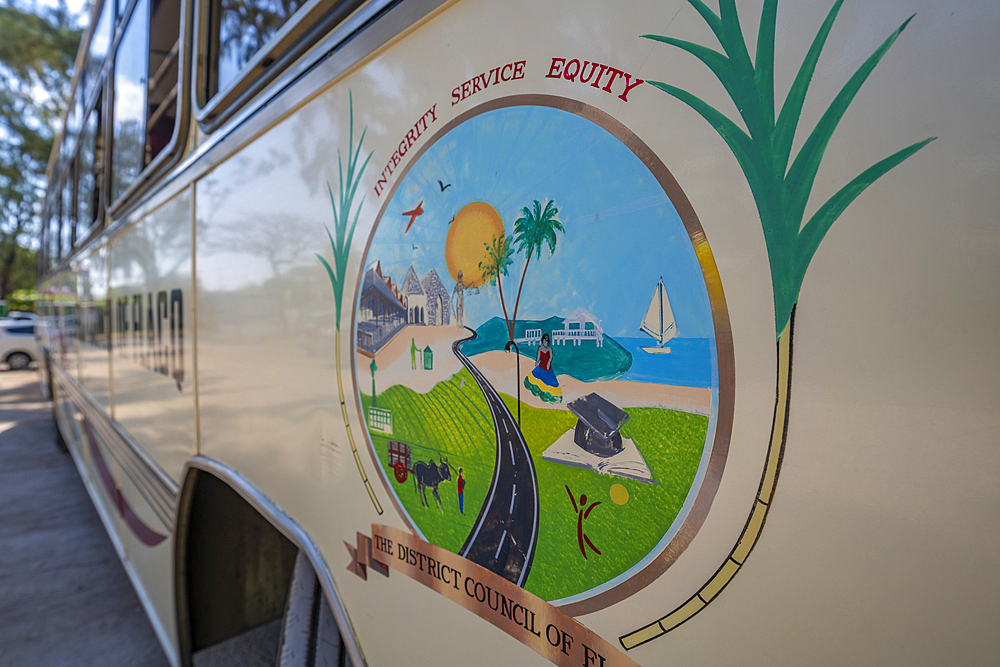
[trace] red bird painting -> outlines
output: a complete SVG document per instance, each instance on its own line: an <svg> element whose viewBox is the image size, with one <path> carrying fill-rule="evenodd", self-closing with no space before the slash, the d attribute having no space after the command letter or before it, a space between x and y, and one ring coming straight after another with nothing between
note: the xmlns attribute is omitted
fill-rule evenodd
<svg viewBox="0 0 1000 667"><path fill-rule="evenodd" d="M410 216L409 222L404 232L405 235L409 230L418 216L423 214L424 212L422 207L423 201L421 200L417 207L411 210L402 213L403 216Z"/></svg>

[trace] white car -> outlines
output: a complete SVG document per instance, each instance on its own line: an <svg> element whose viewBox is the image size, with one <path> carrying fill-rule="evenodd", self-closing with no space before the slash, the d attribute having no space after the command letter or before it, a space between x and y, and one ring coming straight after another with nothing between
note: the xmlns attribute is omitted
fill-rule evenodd
<svg viewBox="0 0 1000 667"><path fill-rule="evenodd" d="M28 368L32 361L41 359L40 347L35 336L35 325L32 321L6 320L0 320L0 360L8 364L10 370L22 370Z"/></svg>

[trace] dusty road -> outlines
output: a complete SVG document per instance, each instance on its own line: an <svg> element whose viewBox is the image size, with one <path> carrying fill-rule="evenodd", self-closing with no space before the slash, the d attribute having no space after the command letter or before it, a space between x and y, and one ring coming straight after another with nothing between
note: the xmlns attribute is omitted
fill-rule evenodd
<svg viewBox="0 0 1000 667"><path fill-rule="evenodd" d="M162 667L169 665L68 454L57 449L50 404L41 397L35 371L10 372L0 365L0 666L83 667L95 666Z"/></svg>

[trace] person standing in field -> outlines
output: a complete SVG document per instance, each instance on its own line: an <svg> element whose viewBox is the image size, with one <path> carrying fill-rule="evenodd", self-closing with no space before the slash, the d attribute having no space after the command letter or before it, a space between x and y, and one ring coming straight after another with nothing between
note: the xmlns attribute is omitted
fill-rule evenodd
<svg viewBox="0 0 1000 667"><path fill-rule="evenodd" d="M460 467L458 471L457 485L460 514L464 514L464 489L465 481L463 475L463 468Z"/></svg>
<svg viewBox="0 0 1000 667"><path fill-rule="evenodd" d="M411 369L416 371L417 367L417 353L419 349L415 343L415 338L411 338L411 345L410 349L411 355Z"/></svg>

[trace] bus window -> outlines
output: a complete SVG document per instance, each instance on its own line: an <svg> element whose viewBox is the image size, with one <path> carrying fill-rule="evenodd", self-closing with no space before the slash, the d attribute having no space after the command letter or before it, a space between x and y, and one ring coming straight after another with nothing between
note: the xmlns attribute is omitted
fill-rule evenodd
<svg viewBox="0 0 1000 667"><path fill-rule="evenodd" d="M80 137L77 172L79 180L78 185L77 224L76 240L78 245L87 238L97 217L100 187L101 161L101 112L100 99L95 108L89 113Z"/></svg>
<svg viewBox="0 0 1000 667"><path fill-rule="evenodd" d="M180 47L179 32L180 0L153 0L150 28L149 65L147 117L147 137L145 163L149 164L169 143L173 136L177 110L179 51Z"/></svg>
<svg viewBox="0 0 1000 667"><path fill-rule="evenodd" d="M112 201L119 199L138 179L140 173L172 142L177 116L178 86L180 0L137 0L115 54L112 157L113 176L112 185Z"/></svg>
<svg viewBox="0 0 1000 667"><path fill-rule="evenodd" d="M75 216L74 188L73 169L67 166L62 175L62 225L61 230L60 253L61 258L66 257L70 254L73 243L73 236Z"/></svg>
<svg viewBox="0 0 1000 667"><path fill-rule="evenodd" d="M54 265L58 262L60 255L60 226L61 218L60 214L59 191L56 186L49 191L54 200L51 207L51 217L49 221L49 225L47 238L48 242L48 255L50 265Z"/></svg>
<svg viewBox="0 0 1000 667"><path fill-rule="evenodd" d="M209 55L210 62L207 97L211 97L232 83L246 64L262 49L275 34L303 4L303 0L265 0L258 2L250 2L246 0L212 0L209 11L210 30Z"/></svg>
<svg viewBox="0 0 1000 667"><path fill-rule="evenodd" d="M94 29L86 59L83 81L83 91L82 98L87 100L99 85L98 75L110 50L112 31L112 20L113 0L106 0Z"/></svg>
<svg viewBox="0 0 1000 667"><path fill-rule="evenodd" d="M113 133L112 148L113 177L112 184L112 201L119 199L138 178L144 164L145 142L147 58L148 0L138 0L117 49L114 64L114 96L112 122Z"/></svg>

